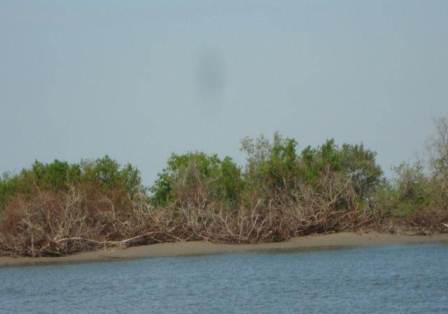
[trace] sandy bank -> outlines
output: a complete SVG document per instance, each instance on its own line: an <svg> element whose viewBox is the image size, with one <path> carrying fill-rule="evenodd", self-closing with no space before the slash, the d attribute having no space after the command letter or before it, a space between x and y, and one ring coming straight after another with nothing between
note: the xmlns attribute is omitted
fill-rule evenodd
<svg viewBox="0 0 448 314"><path fill-rule="evenodd" d="M362 246L381 245L406 244L426 243L435 242L444 242L448 243L448 234L443 234L428 236L420 236L400 235L376 233L373 232L360 234L356 233L343 232L334 234L317 235L295 238L288 241L277 243L247 244L216 244L203 241L166 243L120 249L118 248L88 252L62 257L42 257L38 258L22 257L0 257L0 267L5 266L19 266L45 264L74 263L131 259L146 257L179 256L198 255L229 253L246 251L318 249Z"/></svg>

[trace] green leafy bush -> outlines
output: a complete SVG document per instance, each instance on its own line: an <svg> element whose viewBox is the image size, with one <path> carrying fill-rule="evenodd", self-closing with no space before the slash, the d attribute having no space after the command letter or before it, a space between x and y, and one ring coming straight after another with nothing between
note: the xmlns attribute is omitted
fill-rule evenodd
<svg viewBox="0 0 448 314"><path fill-rule="evenodd" d="M247 187L252 191L256 191L261 195L268 198L277 193L286 193L291 190L297 188L299 172L298 155L296 150L297 146L297 142L293 139L289 138L284 138L275 132L272 142L262 136L255 139L249 138L242 139L241 148L247 155L247 163L244 175Z"/></svg>
<svg viewBox="0 0 448 314"><path fill-rule="evenodd" d="M200 152L194 152L180 155L174 154L169 158L167 167L160 173L154 185L150 188L152 204L155 206L163 206L175 202L191 202L195 203L206 202L222 202L229 206L233 206L238 203L239 195L243 185L240 169L229 156L221 159L216 155L210 155Z"/></svg>
<svg viewBox="0 0 448 314"><path fill-rule="evenodd" d="M140 173L138 169L130 164L122 166L116 161L107 156L93 161L81 161L81 174L80 181L82 182L95 184L100 186L104 190L117 190L115 189L123 190L131 196L133 196L139 193L144 193L146 189L143 185Z"/></svg>
<svg viewBox="0 0 448 314"><path fill-rule="evenodd" d="M13 175L3 175L0 180L0 209L4 208L9 200L20 193L25 196L30 195L38 191L63 192L67 192L71 187L83 185L93 188L98 188L103 191L121 191L128 194L131 198L136 195L145 192L138 169L129 164L121 166L114 160L107 156L93 161L84 161L72 164L56 160L50 163L34 162L30 169L24 169L19 174Z"/></svg>
<svg viewBox="0 0 448 314"><path fill-rule="evenodd" d="M418 162L414 164L403 163L397 167L394 168L395 176L393 179L386 182L379 188L375 197L377 202L376 206L383 215L391 215L394 217L406 217L425 207L429 206L431 199L431 181L424 175L423 166Z"/></svg>
<svg viewBox="0 0 448 314"><path fill-rule="evenodd" d="M360 199L364 199L372 193L380 181L382 176L382 171L380 167L376 162L376 153L369 150L365 149L363 145L359 145L343 144L340 148L332 139L326 141L323 145L315 149L308 147L303 150L301 154L301 158L302 168L301 172L307 183L314 184L317 179L329 172L335 172L342 173L353 186Z"/></svg>
<svg viewBox="0 0 448 314"><path fill-rule="evenodd" d="M365 149L363 145L356 145L344 144L340 147L335 144L334 140L327 140L323 145L316 148L309 146L305 148L300 152L297 151L297 141L290 138L284 138L276 133L271 143L264 136L256 139L247 138L242 141L242 150L248 154L245 178L248 186L258 191L260 195L267 197L278 194L296 194L298 189L303 185L318 189L325 177L332 173L337 173L344 178L354 189L359 199L364 200L372 194L382 177L382 170L376 162L376 154L369 150Z"/></svg>

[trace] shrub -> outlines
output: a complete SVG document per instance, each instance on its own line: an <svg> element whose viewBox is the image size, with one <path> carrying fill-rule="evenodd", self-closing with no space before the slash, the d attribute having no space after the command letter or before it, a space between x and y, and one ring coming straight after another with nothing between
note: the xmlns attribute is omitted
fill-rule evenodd
<svg viewBox="0 0 448 314"><path fill-rule="evenodd" d="M298 156L296 151L297 143L294 139L288 138L284 138L276 132L271 142L263 136L253 139L248 137L242 140L241 145L241 150L247 154L247 163L244 175L247 187L252 191L258 192L259 196L267 198L271 197L279 193L286 193L297 188L299 171Z"/></svg>
<svg viewBox="0 0 448 314"><path fill-rule="evenodd" d="M427 177L425 177L422 164L418 162L414 164L403 163L397 167L394 168L395 176L392 180L384 183L378 191L376 197L376 205L383 215L391 215L395 217L406 217L427 206L431 200L430 186L430 182Z"/></svg>
<svg viewBox="0 0 448 314"><path fill-rule="evenodd" d="M143 185L139 170L130 164L122 166L116 161L107 156L93 161L81 161L81 182L89 183L99 185L103 191L112 190L122 190L129 194L132 197L138 194L145 194L146 189Z"/></svg>
<svg viewBox="0 0 448 314"><path fill-rule="evenodd" d="M342 173L353 185L359 197L363 199L369 196L373 191L381 179L382 171L380 167L376 162L376 153L369 150L365 149L363 145L356 145L344 144L340 147L335 144L334 140L327 140L324 144L316 149L308 147L303 150L301 155L302 159L302 172L308 183L313 184L315 180L329 171Z"/></svg>
<svg viewBox="0 0 448 314"><path fill-rule="evenodd" d="M105 157L92 161L86 161L71 164L57 160L47 164L38 161L34 162L30 169L25 169L16 175L4 175L0 180L0 211L6 206L9 200L20 194L25 197L30 196L38 191L61 192L66 192L74 186L88 186L92 188L100 188L103 192L112 191L116 193L120 191L132 198L145 193L145 189L141 181L141 177L138 169L129 164L122 166L106 155Z"/></svg>
<svg viewBox="0 0 448 314"><path fill-rule="evenodd" d="M242 150L248 154L245 178L249 187L268 198L278 194L289 195L296 195L298 190L302 186L312 187L318 192L322 187L323 178L333 173L338 173L340 178L345 178L346 183L352 186L357 197L360 201L364 201L370 196L381 181L382 171L380 167L376 162L376 154L369 150L365 149L363 145L356 145L344 144L340 147L335 144L334 140L327 140L323 145L316 148L309 146L305 148L300 152L297 151L297 143L294 139L281 137L277 132L271 142L264 137L260 137L256 139L247 138L242 141Z"/></svg>
<svg viewBox="0 0 448 314"><path fill-rule="evenodd" d="M0 177L0 219L2 210L6 205L8 201L10 201L12 195L13 195L18 192L19 187L19 183L16 177L14 177L6 173Z"/></svg>
<svg viewBox="0 0 448 314"><path fill-rule="evenodd" d="M68 191L51 192L47 191L36 191L26 199L21 195L14 196L4 209L3 218L0 224L0 254L30 256L56 256L94 249L110 245L117 245L120 240L141 235L148 229L157 230L158 226L149 227L152 221L149 212L146 208L146 202L139 200L126 202L125 207L121 207L122 204L115 193L112 198L98 190L86 189L82 187L73 187ZM144 240L149 243L153 240L149 238Z"/></svg>
<svg viewBox="0 0 448 314"><path fill-rule="evenodd" d="M199 152L194 152L180 155L174 154L169 158L167 167L160 173L154 185L150 188L151 194L151 201L154 206L164 206L174 202L178 202L182 203L187 202L197 204L205 202L220 202L230 206L234 206L238 203L240 194L243 184L241 177L240 169L229 156L221 159L216 155L209 155Z"/></svg>
<svg viewBox="0 0 448 314"><path fill-rule="evenodd" d="M0 198L2 209L0 218L0 252L7 254L15 254L36 256L45 255L62 255L100 247L103 241L113 241L136 235L145 230L149 222L148 217L146 190L141 183L139 171L131 165L120 166L117 162L106 156L93 161L83 161L78 164L57 161L47 164L35 162L31 168L23 170L17 175L4 176L0 182Z"/></svg>

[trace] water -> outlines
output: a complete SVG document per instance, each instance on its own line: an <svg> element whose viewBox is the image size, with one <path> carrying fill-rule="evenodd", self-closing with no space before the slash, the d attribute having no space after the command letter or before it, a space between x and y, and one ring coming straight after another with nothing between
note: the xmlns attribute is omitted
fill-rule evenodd
<svg viewBox="0 0 448 314"><path fill-rule="evenodd" d="M443 244L431 244L313 251L267 252L189 257L152 258L129 261L93 263L87 264L0 268L0 313L345 313L448 313L448 246Z"/></svg>

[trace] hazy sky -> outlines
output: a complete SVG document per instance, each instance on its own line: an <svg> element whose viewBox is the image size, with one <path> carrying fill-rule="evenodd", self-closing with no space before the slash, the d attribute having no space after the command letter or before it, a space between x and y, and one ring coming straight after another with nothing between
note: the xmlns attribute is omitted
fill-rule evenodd
<svg viewBox="0 0 448 314"><path fill-rule="evenodd" d="M56 158L72 161L109 155L122 162L128 161L141 168L146 184L150 183L163 167L170 153L200 150L233 156L241 163L244 159L239 150L239 141L243 136L270 135L275 131L297 139L301 146L319 144L331 136L338 142L361 143L378 152L379 161L387 169L403 160L411 160L422 149L436 117L448 114L448 1L359 1L277 1L175 1L171 0L149 1L40 1L0 0L0 171L17 171L36 160L50 161Z"/></svg>

